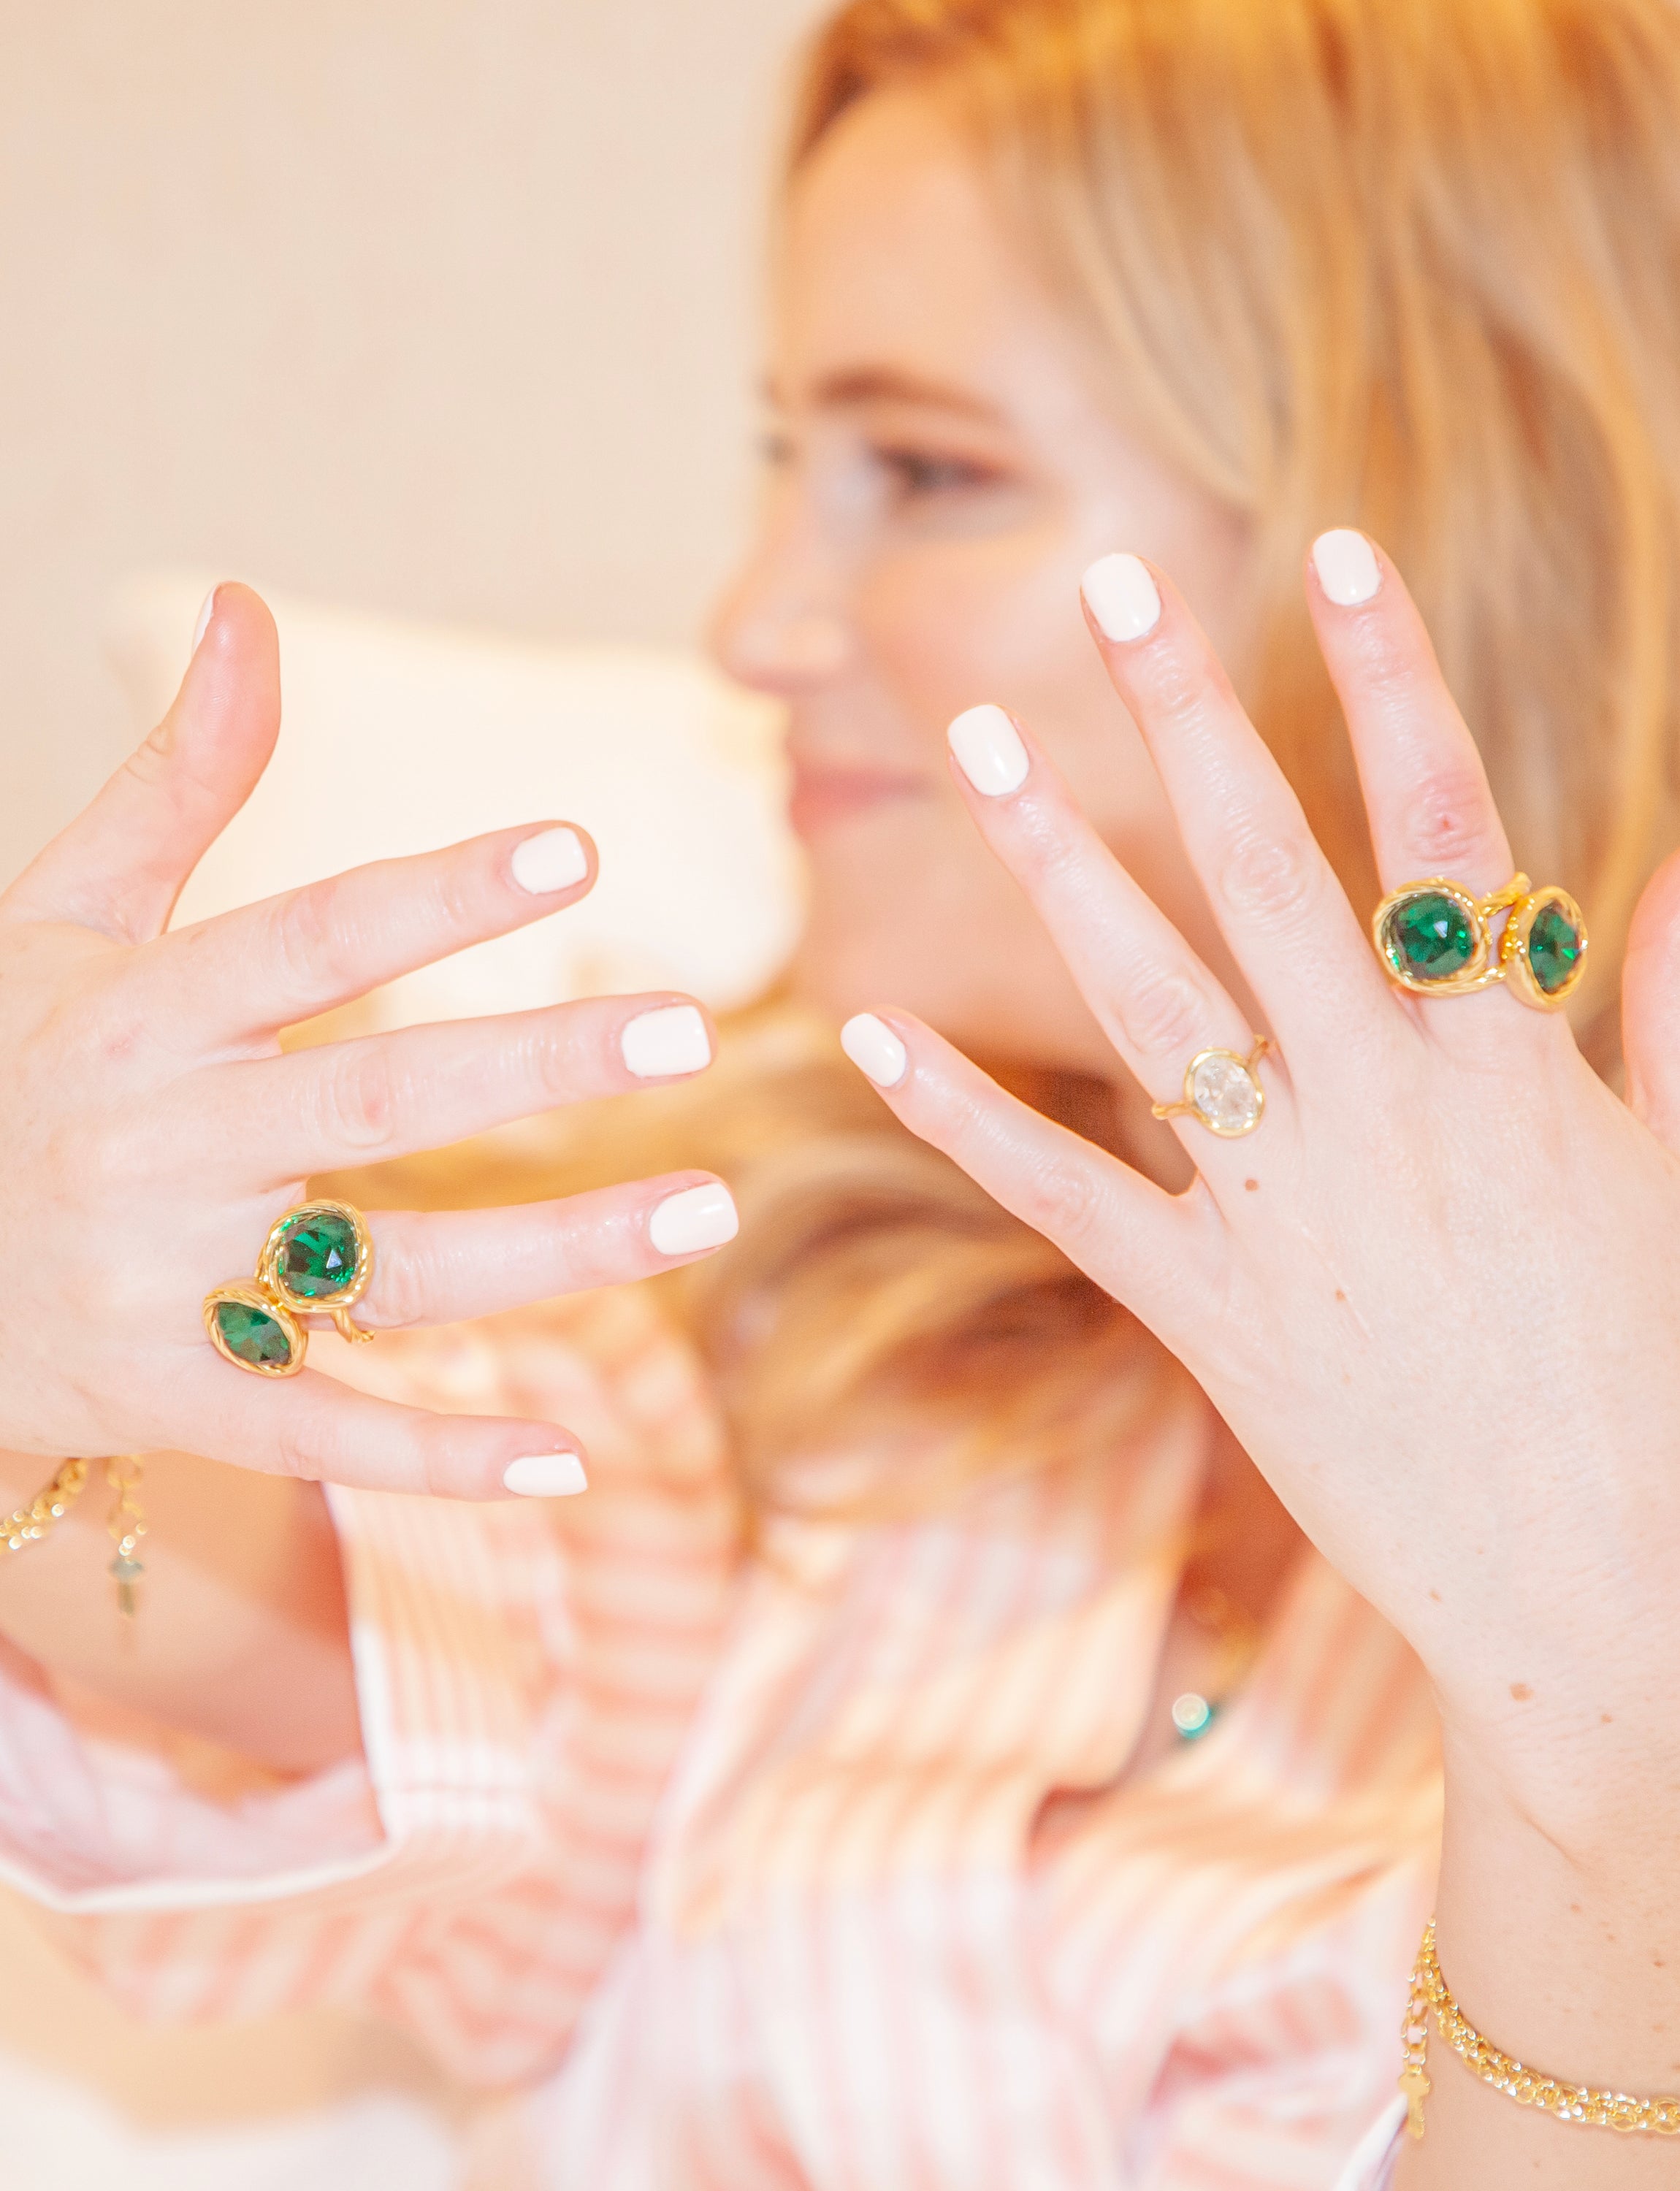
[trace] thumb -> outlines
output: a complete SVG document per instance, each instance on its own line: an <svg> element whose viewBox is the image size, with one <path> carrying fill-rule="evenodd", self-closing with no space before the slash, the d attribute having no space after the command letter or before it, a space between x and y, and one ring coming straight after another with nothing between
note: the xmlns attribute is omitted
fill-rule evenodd
<svg viewBox="0 0 1680 2191"><path fill-rule="evenodd" d="M1680 1152L1680 853L1676 853L1660 868L1640 899L1631 925L1623 973L1623 1037L1629 1104L1667 1147Z"/></svg>
<svg viewBox="0 0 1680 2191"><path fill-rule="evenodd" d="M250 794L271 755L280 726L278 639L271 615L258 595L243 585L224 583L207 602L207 617L174 703L162 721L101 789L89 806L38 856L4 896L4 910L16 918L71 921L133 942L160 934L182 887L200 858Z"/></svg>

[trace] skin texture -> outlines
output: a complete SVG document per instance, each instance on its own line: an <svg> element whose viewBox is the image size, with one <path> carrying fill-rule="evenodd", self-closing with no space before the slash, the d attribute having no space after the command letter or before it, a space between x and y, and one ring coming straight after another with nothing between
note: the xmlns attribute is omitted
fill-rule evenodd
<svg viewBox="0 0 1680 2191"><path fill-rule="evenodd" d="M859 109L831 137L794 195L776 329L777 457L761 542L719 619L726 666L790 701L797 821L813 859L814 906L800 979L836 1014L882 1010L909 1051L893 1108L1140 1314L1190 1365L1235 1433L1215 1464L1245 1515L1250 1600L1304 1530L1409 1638L1438 1682L1449 1769L1440 1951L1466 2010L1506 2046L1563 2074L1654 2091L1680 2084L1680 1894L1670 1828L1680 1774L1676 1602L1680 1238L1680 873L1649 894L1627 968L1631 1107L1615 1101L1576 1056L1567 1027L1501 993L1422 1004L1394 994L1209 645L1240 669L1246 640L1227 619L1244 547L1241 524L1148 454L929 116L886 99ZM274 733L271 638L253 598L229 588L167 732L102 822L55 850L4 914L6 1034L23 1063L0 1241L67 1215L0 1402L33 1451L177 1442L265 1464L260 1434L191 1407L202 1269L239 1269L298 1174L339 1150L289 1139L271 1029L203 1017L215 952L201 942L168 1018L168 951L149 945L188 855L249 788ZM219 1471L231 1497L217 1539L179 1548L151 1687L65 1616L99 1586L92 1523L30 1555L34 1598L0 1574L0 1619L32 1656L290 1770L310 1762L308 1738L269 1731L264 1675L314 1685L324 1758L355 1739L331 1593L290 1630L262 1620L331 1555L324 1533L296 1527L289 1584L239 1569L237 1497L310 1488ZM1491 888L1512 865L1479 767L1396 572L1356 611L1308 596L1353 727L1385 880L1444 870ZM1496 2183L1620 2187L1660 2182L1668 2150L1540 2121L1472 2083L1436 2044L1429 2137L1404 2158L1405 2191ZM290 1017L412 962L415 905L452 908L449 948L550 908L512 907L496 843L448 855L420 891L388 871L302 924L333 963L283 993ZM1237 1144L1147 1122L1148 1096L1173 1097L1191 1050L1273 1033L1263 1128ZM1109 1076L1132 1164L1092 1149L1011 1101L962 1049ZM324 1471L381 1452L396 1480L487 1488L489 1431L403 1427L346 1414L343 1444L284 1453ZM1096 646L1079 612L1079 572L1116 547L1174 571L1157 629L1130 647ZM945 721L988 699L1019 712L1033 765L1015 794L982 799L946 760ZM191 1191L185 1266L131 1315L128 1274L163 1196ZM528 1098L521 1034L501 1029L460 1075L481 1125ZM93 1356L48 1372L76 1299L113 1303L122 1379ZM636 1188L587 1240L634 1276L651 1189ZM439 1120L401 1075L383 1131L401 1147L467 1124L466 1107ZM253 1671L242 1699L216 1701L190 1667L229 1631ZM532 1293L577 1272L568 1212L518 1219L567 1254L521 1266ZM468 1252L464 1281L422 1297L441 1316L500 1306ZM578 1049L602 1073L602 1022L586 1007ZM123 1397L161 1345L177 1374Z"/></svg>

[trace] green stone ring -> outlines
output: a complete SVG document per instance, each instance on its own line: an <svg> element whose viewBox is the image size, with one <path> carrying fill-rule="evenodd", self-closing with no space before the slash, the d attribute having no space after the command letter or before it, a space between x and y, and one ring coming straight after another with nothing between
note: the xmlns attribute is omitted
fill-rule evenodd
<svg viewBox="0 0 1680 2191"><path fill-rule="evenodd" d="M1432 878L1405 885L1384 898L1373 916L1372 939L1392 982L1412 993L1438 997L1465 994L1503 981L1524 1004L1547 1011L1562 1008L1584 977L1588 939L1582 911L1569 894L1553 885L1534 889L1527 875L1519 873L1501 891L1482 898L1445 878ZM1501 912L1507 916L1496 937L1491 924Z"/></svg>
<svg viewBox="0 0 1680 2191"><path fill-rule="evenodd" d="M354 1323L349 1312L365 1294L374 1273L372 1236L361 1213L347 1204L323 1200L297 1206L285 1212L271 1228L258 1262L254 1278L215 1288L205 1299L202 1313L208 1335L223 1357L252 1374L277 1378L295 1374L303 1366L308 1340L302 1317L325 1314L348 1341L364 1342L373 1335Z"/></svg>

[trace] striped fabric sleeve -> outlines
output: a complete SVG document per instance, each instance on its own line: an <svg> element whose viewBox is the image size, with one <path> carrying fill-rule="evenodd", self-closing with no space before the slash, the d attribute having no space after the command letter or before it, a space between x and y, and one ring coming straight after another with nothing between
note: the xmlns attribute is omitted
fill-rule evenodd
<svg viewBox="0 0 1680 2191"><path fill-rule="evenodd" d="M28 1661L0 1656L0 1875L77 1959L139 2014L170 2020L265 2015L324 2003L379 2010L415 2026L463 2075L498 2080L553 2060L631 1910L642 1842L719 1627L734 1539L711 1420L685 1354L630 1296L603 1295L415 1345L382 1340L378 1388L423 1405L535 1414L572 1425L586 1439L594 1473L586 1499L481 1505L340 1489L330 1494L345 1571L364 1756L312 1781L214 1797L193 1790L164 1734L145 1747L111 1744L77 1724Z"/></svg>

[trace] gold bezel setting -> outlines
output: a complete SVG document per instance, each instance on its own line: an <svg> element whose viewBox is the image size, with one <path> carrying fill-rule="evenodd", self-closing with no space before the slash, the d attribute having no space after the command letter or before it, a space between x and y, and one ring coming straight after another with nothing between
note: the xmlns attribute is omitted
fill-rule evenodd
<svg viewBox="0 0 1680 2191"><path fill-rule="evenodd" d="M1272 1047L1268 1038L1260 1038L1246 1056L1221 1046L1211 1046L1196 1053L1185 1069L1182 1101L1169 1105L1152 1104L1152 1115L1163 1120L1191 1115L1209 1131L1222 1139L1241 1139L1255 1130L1264 1115L1266 1096L1256 1070L1259 1060ZM1246 1079L1254 1095L1253 1113L1238 1125L1221 1125L1197 1100L1195 1084L1199 1073L1206 1063L1217 1059L1236 1068Z"/></svg>
<svg viewBox="0 0 1680 2191"><path fill-rule="evenodd" d="M1387 894L1378 905L1370 920L1373 942L1390 981L1409 993L1430 997L1462 995L1504 982L1520 1002L1533 1009L1553 1012L1563 1007L1584 980L1588 945L1586 926L1580 908L1570 894L1556 885L1534 888L1526 874L1518 873L1501 890L1480 899L1449 879L1436 877L1410 882ZM1404 964L1392 925L1406 904L1425 896L1445 897L1459 908L1472 926L1477 948L1470 962L1453 974L1433 982L1413 973ZM1580 940L1575 966L1559 987L1548 993L1535 973L1529 953L1534 924L1548 908L1557 908ZM1489 925L1501 912L1508 915L1495 944Z"/></svg>
<svg viewBox="0 0 1680 2191"><path fill-rule="evenodd" d="M1587 929L1579 905L1568 892L1554 885L1531 892L1512 913L1501 940L1500 959L1507 982L1521 1000L1536 1009L1553 1012L1563 1008L1584 978L1588 946ZM1548 991L1540 983L1530 963L1529 947L1533 927L1540 913L1552 906L1558 908L1580 940L1575 967L1556 989Z"/></svg>
<svg viewBox="0 0 1680 2191"><path fill-rule="evenodd" d="M219 1354L241 1371L274 1380L296 1375L304 1367L308 1337L287 1305L258 1279L234 1281L213 1289L204 1299L202 1313L206 1332ZM250 1361L234 1352L221 1331L217 1310L224 1303L236 1303L257 1311L274 1323L286 1337L291 1352L285 1363L265 1363Z"/></svg>
<svg viewBox="0 0 1680 2191"><path fill-rule="evenodd" d="M257 1278L294 1317L321 1316L328 1317L341 1336L353 1342L366 1342L373 1335L355 1324L348 1312L366 1294L373 1277L373 1242L362 1214L349 1204L322 1198L293 1207L283 1213L271 1229L258 1262ZM350 1226L356 1243L355 1260L350 1281L328 1296L302 1295L287 1283L280 1260L288 1240L303 1225L321 1215L336 1217Z"/></svg>
<svg viewBox="0 0 1680 2191"><path fill-rule="evenodd" d="M1434 877L1410 882L1384 896L1372 917L1372 939L1391 980L1410 993L1436 997L1471 993L1500 977L1492 949L1484 902L1448 878ZM1398 938L1391 933L1391 925L1407 905L1427 897L1444 897L1463 912L1476 942L1472 958L1454 974L1433 980L1411 973L1403 963Z"/></svg>

